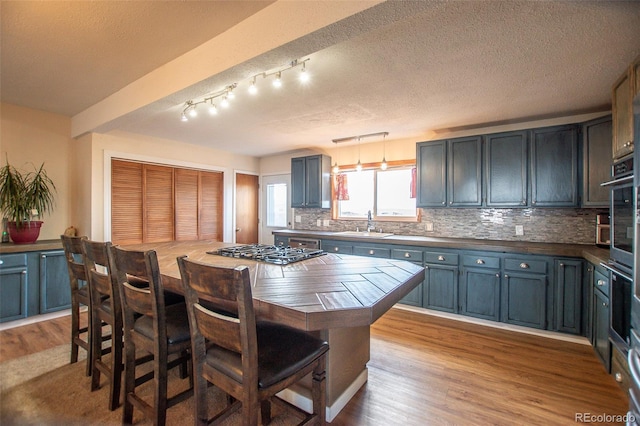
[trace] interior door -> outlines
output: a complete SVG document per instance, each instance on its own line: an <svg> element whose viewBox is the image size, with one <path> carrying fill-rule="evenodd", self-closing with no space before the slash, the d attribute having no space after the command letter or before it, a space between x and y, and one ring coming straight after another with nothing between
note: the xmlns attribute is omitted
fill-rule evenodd
<svg viewBox="0 0 640 426"><path fill-rule="evenodd" d="M236 175L236 230L235 228L236 243L241 244L252 244L258 242L258 207L259 185L258 176L238 173Z"/></svg>
<svg viewBox="0 0 640 426"><path fill-rule="evenodd" d="M262 200L261 204L262 217L260 231L260 244L274 244L274 237L272 233L275 230L291 228L291 174L285 174L279 175L264 176L262 179Z"/></svg>

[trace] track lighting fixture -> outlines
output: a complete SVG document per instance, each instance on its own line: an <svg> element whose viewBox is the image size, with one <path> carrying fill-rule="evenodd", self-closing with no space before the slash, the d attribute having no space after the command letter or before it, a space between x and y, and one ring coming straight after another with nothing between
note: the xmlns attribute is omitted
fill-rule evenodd
<svg viewBox="0 0 640 426"><path fill-rule="evenodd" d="M219 105L225 108L229 107L229 100L235 98L235 94L234 89L238 87L238 82L227 86L223 89L219 91L206 96L201 100L194 101L190 100L186 102L182 110L181 117L181 121L188 121L190 117L196 117L198 113L196 110L197 105L204 103L210 103L209 112L212 116L218 113L214 99L221 98ZM250 94L254 95L258 92L257 83L257 78L261 76L263 78L274 76L272 84L276 87L282 87L282 73L299 66L301 67L299 78L302 83L309 82L309 75L306 69L306 62L311 59L307 58L302 60L294 60L286 66L275 70L263 72L252 76L249 85L248 90Z"/></svg>

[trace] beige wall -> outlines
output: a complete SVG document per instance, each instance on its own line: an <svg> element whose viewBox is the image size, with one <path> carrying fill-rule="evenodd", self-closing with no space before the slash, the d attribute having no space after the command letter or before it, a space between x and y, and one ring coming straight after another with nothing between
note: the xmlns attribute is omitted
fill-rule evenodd
<svg viewBox="0 0 640 426"><path fill-rule="evenodd" d="M40 239L57 239L72 222L71 217L72 204L71 199L71 173L69 165L72 163L70 130L71 126L70 118L64 116L2 103L0 107L0 149L2 165L8 159L10 164L23 171L30 171L44 163L47 173L54 183L56 190L54 211L50 214L42 216L44 223L41 229Z"/></svg>
<svg viewBox="0 0 640 426"><path fill-rule="evenodd" d="M100 240L109 239L109 193L110 175L109 171L110 157L114 157L172 165L221 171L225 172L225 241L232 241L235 222L233 211L235 172L259 174L259 160L251 156L236 155L223 151L168 140L118 132L106 134L86 134L76 139L71 139L71 118L8 104L0 104L0 149L3 163L7 155L12 165L22 169L31 167L31 162L37 166L43 162L57 189L55 210L52 214L43 218L44 222L39 240L56 239L69 226L74 225L81 234Z"/></svg>

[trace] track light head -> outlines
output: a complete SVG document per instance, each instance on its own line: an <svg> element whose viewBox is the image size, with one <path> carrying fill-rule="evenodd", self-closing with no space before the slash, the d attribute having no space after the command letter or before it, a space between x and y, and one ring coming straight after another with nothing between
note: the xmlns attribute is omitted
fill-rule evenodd
<svg viewBox="0 0 640 426"><path fill-rule="evenodd" d="M282 72L277 72L274 80L273 81L273 86L277 88L281 87L282 86L281 73Z"/></svg>

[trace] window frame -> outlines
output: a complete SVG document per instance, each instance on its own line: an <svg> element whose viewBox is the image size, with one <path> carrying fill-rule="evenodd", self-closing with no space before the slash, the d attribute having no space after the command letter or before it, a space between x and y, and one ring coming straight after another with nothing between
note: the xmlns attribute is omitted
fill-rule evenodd
<svg viewBox="0 0 640 426"><path fill-rule="evenodd" d="M374 204L372 212L372 220L379 222L403 222L416 223L421 221L422 209L416 206L416 216L400 216L396 217L390 216L377 216L377 172L382 171L380 167L381 162L375 163L366 163L362 165L362 170L374 170ZM339 202L336 198L335 193L335 181L333 181L332 188L332 205L331 212L332 220L351 221L359 221L366 220L366 217L343 217L339 216ZM416 160L399 160L397 161L389 161L388 166L386 170L401 169L416 167ZM356 164L340 166L339 173L352 172L356 172ZM332 181L336 176L332 174Z"/></svg>

